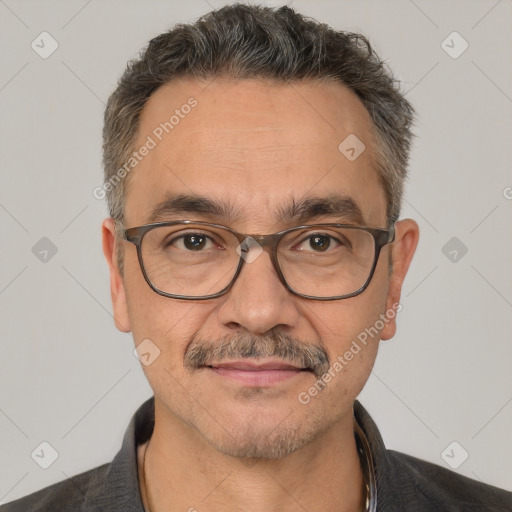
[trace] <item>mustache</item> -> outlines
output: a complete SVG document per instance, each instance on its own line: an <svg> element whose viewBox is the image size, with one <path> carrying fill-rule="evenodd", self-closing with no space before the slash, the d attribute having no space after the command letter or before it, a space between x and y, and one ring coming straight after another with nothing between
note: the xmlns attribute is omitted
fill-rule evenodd
<svg viewBox="0 0 512 512"><path fill-rule="evenodd" d="M216 342L210 342L201 340L196 332L189 344L184 356L184 366L191 370L210 365L214 362L218 363L224 359L263 358L268 357L279 358L293 365L310 370L319 378L327 372L330 366L329 357L325 350L316 344L306 343L283 333L271 333L267 335L255 336L241 333L231 337L226 337Z"/></svg>

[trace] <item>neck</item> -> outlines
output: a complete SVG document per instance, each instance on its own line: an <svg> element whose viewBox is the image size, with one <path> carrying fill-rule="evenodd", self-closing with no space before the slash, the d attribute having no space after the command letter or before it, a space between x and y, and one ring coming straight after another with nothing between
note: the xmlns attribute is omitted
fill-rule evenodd
<svg viewBox="0 0 512 512"><path fill-rule="evenodd" d="M281 459L239 459L222 454L212 447L192 429L176 420L171 422L158 421L159 417L156 411L155 428L150 441L144 445L139 446L139 471L143 503L147 512L177 511L206 512L222 510L227 512L243 510L249 512L264 510L270 512L291 512L299 509L315 511L358 512L364 510L366 491L354 435L353 416L347 415L316 439L301 449Z"/></svg>

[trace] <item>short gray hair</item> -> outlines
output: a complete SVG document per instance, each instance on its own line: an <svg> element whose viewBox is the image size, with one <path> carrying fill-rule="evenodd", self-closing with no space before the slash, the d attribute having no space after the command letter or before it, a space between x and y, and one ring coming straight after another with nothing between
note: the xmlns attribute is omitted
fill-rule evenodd
<svg viewBox="0 0 512 512"><path fill-rule="evenodd" d="M414 110L401 92L398 84L385 64L373 50L368 40L361 34L334 30L327 25L301 15L288 7L274 8L236 4L210 12L192 24L181 24L151 40L138 59L130 61L115 90L108 100L103 133L103 152L105 187L110 214L115 219L122 222L124 215L124 204L127 172L118 173L132 156L141 113L148 99L160 86L178 78L207 78L224 77L238 79L252 79L259 78L285 82L309 79L335 79L357 94L367 110L374 125L374 163L386 196L388 222L395 222L399 217L411 143Z"/></svg>

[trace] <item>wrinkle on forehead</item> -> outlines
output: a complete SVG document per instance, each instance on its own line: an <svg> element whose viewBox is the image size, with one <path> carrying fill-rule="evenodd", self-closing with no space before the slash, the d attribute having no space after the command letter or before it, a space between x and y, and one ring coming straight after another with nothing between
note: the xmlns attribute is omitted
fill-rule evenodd
<svg viewBox="0 0 512 512"><path fill-rule="evenodd" d="M334 193L353 195L356 188L375 195L375 182L382 188L371 163L370 135L372 127L368 112L354 93L336 82L304 82L287 85L259 81L221 82L214 81L203 91L192 81L175 81L160 87L149 100L142 114L138 140L142 143L155 127L191 97L197 99L197 105L144 159L132 173L128 195L146 195L145 213L162 199L164 193L201 195L220 198L228 194L247 206L248 211L256 211L260 220L287 197L301 198L314 195L326 195ZM355 162L350 162L340 153L338 146L345 137L355 131L368 148ZM361 209L376 208L375 196L367 199L361 196L357 201Z"/></svg>

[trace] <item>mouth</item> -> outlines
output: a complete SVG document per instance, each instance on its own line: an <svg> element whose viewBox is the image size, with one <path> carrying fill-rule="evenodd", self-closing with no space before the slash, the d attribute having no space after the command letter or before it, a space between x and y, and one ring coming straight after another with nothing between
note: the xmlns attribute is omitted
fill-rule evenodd
<svg viewBox="0 0 512 512"><path fill-rule="evenodd" d="M227 361L205 365L205 368L221 377L234 380L251 387L267 387L307 373L312 373L312 370L308 368L302 368L281 360L269 360L243 359L245 360Z"/></svg>

